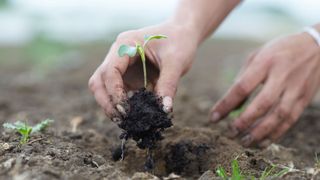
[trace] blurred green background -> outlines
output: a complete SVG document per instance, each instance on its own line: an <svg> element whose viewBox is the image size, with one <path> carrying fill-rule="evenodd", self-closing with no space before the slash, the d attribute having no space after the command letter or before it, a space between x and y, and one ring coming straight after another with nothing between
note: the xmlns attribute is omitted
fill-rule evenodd
<svg viewBox="0 0 320 180"><path fill-rule="evenodd" d="M49 68L54 68L63 62L63 66L71 66L82 61L88 61L88 59L82 59L83 50L87 48L100 46L107 53L109 44L111 43L119 32L130 29L137 28L158 23L164 20L173 13L178 1L174 0L151 1L149 0L84 0L80 1L72 0L57 0L53 1L49 0L0 0L0 63L3 67L6 64L20 64L31 63L35 65L32 70L38 73L43 73ZM227 19L218 30L213 38L224 39L241 40L259 42L264 42L271 39L276 36L288 33L299 31L303 26L315 23L319 20L320 12L318 9L320 1L314 0L285 0L281 1L275 0L247 0L242 3ZM100 56L91 58L104 58Z"/></svg>

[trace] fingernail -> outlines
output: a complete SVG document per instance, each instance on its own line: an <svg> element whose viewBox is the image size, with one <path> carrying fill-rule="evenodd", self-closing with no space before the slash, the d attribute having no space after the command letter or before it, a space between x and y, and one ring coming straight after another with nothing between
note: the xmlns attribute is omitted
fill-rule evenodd
<svg viewBox="0 0 320 180"><path fill-rule="evenodd" d="M120 123L121 121L121 119L117 117L115 117L111 119L114 123Z"/></svg>
<svg viewBox="0 0 320 180"><path fill-rule="evenodd" d="M270 139L266 139L262 141L259 145L260 148L265 148L272 144L272 141Z"/></svg>
<svg viewBox="0 0 320 180"><path fill-rule="evenodd" d="M235 138L239 133L239 131L235 126L231 125L229 127L229 133L226 135L230 138Z"/></svg>
<svg viewBox="0 0 320 180"><path fill-rule="evenodd" d="M245 147L247 147L251 145L253 141L253 139L251 135L249 134L245 136L241 139L241 144Z"/></svg>
<svg viewBox="0 0 320 180"><path fill-rule="evenodd" d="M118 104L117 103L116 107L118 111L121 115L126 116L126 112L124 107L122 105Z"/></svg>
<svg viewBox="0 0 320 180"><path fill-rule="evenodd" d="M163 101L163 111L167 113L171 112L172 110L172 106L173 102L172 104L172 98L168 96L165 96L162 101Z"/></svg>
<svg viewBox="0 0 320 180"><path fill-rule="evenodd" d="M216 112L213 112L211 117L211 121L216 122L219 120L220 120L220 113Z"/></svg>
<svg viewBox="0 0 320 180"><path fill-rule="evenodd" d="M134 92L132 91L128 91L127 93L127 97L130 98L134 95Z"/></svg>

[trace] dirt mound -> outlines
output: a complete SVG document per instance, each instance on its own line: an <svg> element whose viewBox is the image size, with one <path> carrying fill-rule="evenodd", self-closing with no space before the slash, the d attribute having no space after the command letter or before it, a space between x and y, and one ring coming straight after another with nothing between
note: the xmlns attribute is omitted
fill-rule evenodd
<svg viewBox="0 0 320 180"><path fill-rule="evenodd" d="M163 139L161 133L164 129L169 128L172 124L171 120L168 116L168 114L163 111L163 109L160 98L156 97L154 93L142 89L138 91L132 96L128 100L128 111L127 115L123 117L123 119L119 125L120 128L124 130L120 137L122 139L127 139L131 138L137 142L137 146L142 149L151 149L155 148L156 142Z"/></svg>
<svg viewBox="0 0 320 180"><path fill-rule="evenodd" d="M185 128L175 127L166 131L164 140L160 143L159 147L153 151L155 167L152 173L160 177L165 177L172 173L180 175L183 177L190 177L197 178L199 177L208 170L215 172L215 169L220 165L226 168L227 171L231 171L230 163L233 159L237 158L242 170L254 175L259 175L265 168L271 166L264 158L259 151L245 149L233 141L225 137L221 136L219 132L204 128ZM143 171L143 162L147 155L146 152L135 147L134 143L129 143L127 147L127 156L123 163L125 167L125 171L131 174L135 172ZM135 163L135 167L131 165Z"/></svg>

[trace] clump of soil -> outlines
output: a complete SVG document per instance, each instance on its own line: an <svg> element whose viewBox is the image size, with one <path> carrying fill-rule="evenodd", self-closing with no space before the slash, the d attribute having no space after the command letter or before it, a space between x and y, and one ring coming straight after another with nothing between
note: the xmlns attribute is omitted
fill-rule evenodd
<svg viewBox="0 0 320 180"><path fill-rule="evenodd" d="M163 139L162 132L165 129L171 127L172 125L171 119L166 112L163 111L163 106L161 103L161 98L159 98L153 93L144 89L140 89L142 90L137 91L133 96L128 99L129 109L126 115L118 126L125 131L120 135L120 139L127 139L131 138L137 142L137 146L142 149L154 149L156 146L156 142Z"/></svg>
<svg viewBox="0 0 320 180"><path fill-rule="evenodd" d="M182 141L175 144L168 145L168 148L170 153L166 154L165 158L166 164L166 170L169 175L172 172L179 174L181 174L184 172L196 172L200 174L204 172L209 168L203 165L206 165L208 160L207 157L207 152L210 148L208 144L203 143L198 145L189 140L186 141ZM195 164L194 166L188 166L192 163L196 163Z"/></svg>

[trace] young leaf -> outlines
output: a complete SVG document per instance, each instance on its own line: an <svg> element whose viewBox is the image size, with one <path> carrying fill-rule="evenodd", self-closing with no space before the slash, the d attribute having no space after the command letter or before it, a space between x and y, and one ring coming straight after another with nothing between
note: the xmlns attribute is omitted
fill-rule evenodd
<svg viewBox="0 0 320 180"><path fill-rule="evenodd" d="M3 127L9 129L15 130L16 131L22 136L20 142L21 144L25 144L28 141L30 133L31 133L32 129L33 128L27 125L27 124L23 122L18 121L14 123L15 124L7 123L3 124Z"/></svg>
<svg viewBox="0 0 320 180"><path fill-rule="evenodd" d="M241 180L242 178L242 177L239 165L237 160L235 159L233 159L231 165L232 163L232 175L231 179L234 180Z"/></svg>
<svg viewBox="0 0 320 180"><path fill-rule="evenodd" d="M121 58L122 57L126 55L128 55L130 57L134 57L136 55L137 51L137 47L135 47L123 44L123 45L120 46L118 50L118 54Z"/></svg>
<svg viewBox="0 0 320 180"><path fill-rule="evenodd" d="M17 129L16 126L10 123L4 123L3 126L4 128L9 129L16 130Z"/></svg>
<svg viewBox="0 0 320 180"><path fill-rule="evenodd" d="M48 127L49 124L54 122L54 120L48 119L45 120L39 123L34 126L33 125L32 132L32 133L37 132L39 132L43 130L47 127Z"/></svg>
<svg viewBox="0 0 320 180"><path fill-rule="evenodd" d="M14 124L10 123L5 123L4 122L3 127L8 129L17 130L26 128L26 124L20 121L15 122Z"/></svg>
<svg viewBox="0 0 320 180"><path fill-rule="evenodd" d="M216 172L218 175L220 177L225 180L228 179L227 173L226 172L224 168L220 166L219 166L216 171Z"/></svg>
<svg viewBox="0 0 320 180"><path fill-rule="evenodd" d="M144 47L145 47L147 43L151 40L156 39L163 39L168 37L165 35L145 35L144 40L143 48Z"/></svg>

